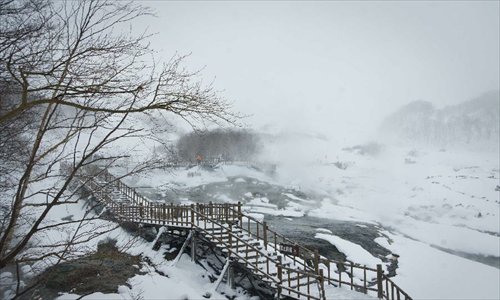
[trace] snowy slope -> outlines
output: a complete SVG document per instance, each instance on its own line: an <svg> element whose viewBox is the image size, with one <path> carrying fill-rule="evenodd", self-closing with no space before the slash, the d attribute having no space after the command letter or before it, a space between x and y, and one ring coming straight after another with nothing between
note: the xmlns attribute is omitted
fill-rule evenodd
<svg viewBox="0 0 500 300"><path fill-rule="evenodd" d="M391 237L390 243L386 241L382 245L401 256L395 281L416 298L479 298L498 299L500 295L499 287L500 275L499 267L500 251L500 193L497 187L500 183L498 153L489 149L478 151L406 147L383 145L379 153L372 155L343 150L341 146L316 140L320 147L311 146L312 149L330 149L323 154L317 153L306 161L285 161L278 169L278 178L284 184L288 184L324 194L320 207L309 212L311 216L341 220L380 224L386 229L382 233ZM336 237L321 235L317 237L330 241L341 248L345 244ZM287 147L288 155L293 155L293 149ZM355 255L356 247L348 247Z"/></svg>

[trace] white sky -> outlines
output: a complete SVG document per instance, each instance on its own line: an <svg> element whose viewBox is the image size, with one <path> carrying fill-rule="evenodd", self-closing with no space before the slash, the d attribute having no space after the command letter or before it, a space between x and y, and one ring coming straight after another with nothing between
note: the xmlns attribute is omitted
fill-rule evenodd
<svg viewBox="0 0 500 300"><path fill-rule="evenodd" d="M235 102L235 108L252 116L246 122L258 129L265 125L305 132L309 131L327 133L346 132L346 128L366 133L377 126L382 117L408 102L419 99L431 101L439 107L468 100L486 91L499 88L499 9L499 1L462 1L458 2L394 1L379 2L307 1L233 1L142 1L157 10L158 18L142 19L137 28L145 26L158 33L151 44L166 59L176 52L181 54L192 53L187 62L189 67L195 69L204 67L203 76L208 81L215 79L215 86L224 91L223 95Z"/></svg>

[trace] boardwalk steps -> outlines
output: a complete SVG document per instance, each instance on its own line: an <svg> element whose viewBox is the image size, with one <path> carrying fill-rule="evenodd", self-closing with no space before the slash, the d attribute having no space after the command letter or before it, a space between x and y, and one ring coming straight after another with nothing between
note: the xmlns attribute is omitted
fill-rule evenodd
<svg viewBox="0 0 500 300"><path fill-rule="evenodd" d="M276 291L274 297L278 299L285 296L297 299L318 300L326 299L324 285L347 286L356 291L372 294L382 299L412 300L411 298L384 273L381 264L374 268L347 262L334 261L319 255L317 251L310 250L270 229L267 224L243 213L240 204L229 204L201 203L194 205L179 205L151 202L104 169L87 167L80 170L75 178L80 184L93 194L94 198L100 203L119 221L166 226L173 228L192 230L201 235L230 259L242 266ZM61 168L70 174L72 169L70 165L65 165Z"/></svg>

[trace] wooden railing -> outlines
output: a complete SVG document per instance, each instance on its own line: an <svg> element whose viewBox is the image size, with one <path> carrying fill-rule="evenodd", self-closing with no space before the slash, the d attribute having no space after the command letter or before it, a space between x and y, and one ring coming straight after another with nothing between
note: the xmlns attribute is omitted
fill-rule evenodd
<svg viewBox="0 0 500 300"><path fill-rule="evenodd" d="M251 268L255 273L260 274L272 282L278 284L277 280L272 276L271 264L277 262L268 254L262 251L256 246L241 238L238 234L233 231L232 225L219 222L197 211L193 208L193 214L195 216L193 225L211 239L215 239L217 243L224 246L223 248L228 249L228 255L231 257L240 259L246 266ZM261 270L258 266L258 262L264 260L266 265L265 270ZM216 229L228 236L227 240L223 239L217 235ZM233 248L237 249L240 248L246 248L245 255L241 255L238 251L232 251ZM249 250L256 252L256 256L252 258L248 256ZM249 259L255 259L255 262L254 262Z"/></svg>
<svg viewBox="0 0 500 300"><path fill-rule="evenodd" d="M324 278L330 284L340 287L343 285L349 286L351 290L355 290L359 292L368 293L369 291L378 292L376 284L378 280L377 269L371 268L365 265L361 265L350 262L340 262L321 257L319 263L319 267L323 270L325 275ZM347 278L343 278L342 273L347 273ZM362 273L358 276L355 276L355 272Z"/></svg>
<svg viewBox="0 0 500 300"><path fill-rule="evenodd" d="M337 261L319 255L317 250L313 251L297 243L270 229L265 221L262 222L248 215L239 216L240 222L240 227L248 233L258 239L262 239L266 248L269 246L276 251L286 255L292 259L295 265L300 266L304 272L313 272L318 275L322 272L324 273L324 280L328 283L340 287L343 285L350 287L350 289L367 294L371 291L380 298L391 300L400 300L402 295L405 300L413 299L391 280L382 270L382 265L377 265L377 268L372 268L362 265L346 261ZM348 278L342 278L342 273L346 274Z"/></svg>
<svg viewBox="0 0 500 300"><path fill-rule="evenodd" d="M377 269L349 262L331 260L319 255L318 251L313 251L301 245L270 229L265 221L260 221L243 213L241 201L236 204L201 203L188 205L178 205L152 202L136 192L136 190L125 185L121 180L104 169L86 167L80 171L77 177L81 184L89 188L100 201L119 219L123 221L183 227L195 227L207 235L211 235L206 226L216 226L227 233L230 238L225 241L213 235L210 236L229 250L229 255L238 258L248 267L277 285L279 292L285 292L291 295L302 296L311 299L318 299L310 295L309 290L302 292L300 281L296 288L291 288L293 281L302 278L308 281L305 286L310 289L310 282L318 282L320 296L324 299L324 282L340 287L344 285L363 293L373 292L381 299L394 300L399 299L411 300L412 298L390 279L383 271L381 265L377 265ZM246 241L232 231L234 224L245 234L262 242L264 251ZM110 197L111 190L117 190L129 200L130 204L119 203ZM231 252L232 246L246 248L247 256ZM254 263L248 257L248 250L252 250L258 253ZM281 257L293 262L294 268L287 267L280 261ZM260 270L258 266L259 258L265 260L265 270ZM348 276L343 278L343 272ZM276 274L276 278L269 274ZM274 253L276 257L269 254Z"/></svg>
<svg viewBox="0 0 500 300"><path fill-rule="evenodd" d="M380 277L382 277L382 281L384 281L380 285L378 289L378 298L383 299L394 300L402 300L400 299L408 300L412 300L412 298L397 285L386 275L381 273ZM385 290L384 288L385 285Z"/></svg>
<svg viewBox="0 0 500 300"><path fill-rule="evenodd" d="M284 267L281 256L271 256L266 248L262 249L250 243L237 234L245 231L238 227L239 231L234 232L232 223L226 224L217 222L208 216L196 210L195 206L192 204L193 213L196 217L194 219L194 226L199 230L205 233L205 235L215 239L229 251L229 256L239 259L244 265L255 273L261 275L277 285L278 294L284 293L282 291L287 291L289 295L295 295L304 297L310 300L321 300L326 298L316 297L311 294L311 287L312 283L316 282L321 285L319 296L324 289L323 282L320 276L314 273L302 271L295 268ZM215 235L216 229L228 236L227 241L219 238ZM250 261L249 250L255 251L255 256L251 257L252 261ZM243 248L244 251L231 251L232 248L239 249ZM297 286L293 289L294 280L297 280ZM264 264L263 271L259 266L260 263ZM306 291L300 291L302 285ZM241 252L245 253L243 256Z"/></svg>
<svg viewBox="0 0 500 300"><path fill-rule="evenodd" d="M278 277L280 284L278 288L278 294L282 296L283 292L284 292L291 296L303 297L307 297L307 299L326 299L324 288L324 281L322 273L318 274L281 266L281 264L278 264ZM311 287L312 283L317 283L318 291L318 297L311 296L312 292ZM302 286L303 291L300 290ZM283 284L286 282L288 284Z"/></svg>

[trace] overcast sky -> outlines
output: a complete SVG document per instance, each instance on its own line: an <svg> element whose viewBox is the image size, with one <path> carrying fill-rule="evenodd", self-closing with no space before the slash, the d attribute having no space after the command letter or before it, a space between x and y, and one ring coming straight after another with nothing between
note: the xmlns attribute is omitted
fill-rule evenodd
<svg viewBox="0 0 500 300"><path fill-rule="evenodd" d="M336 132L340 127L366 132L375 127L383 116L404 104L417 99L432 101L438 107L465 101L486 91L499 88L499 1L443 1L439 2L413 1L358 2L326 1L315 2L221 1L143 1L156 10L159 17L143 20L141 24L158 33L151 46L161 51L162 56L167 57L175 53L193 53L187 62L190 68L205 68L202 75L208 81L215 79L216 88L224 90L224 96L234 101L236 109L254 115L246 121L258 130L266 125L302 131Z"/></svg>

